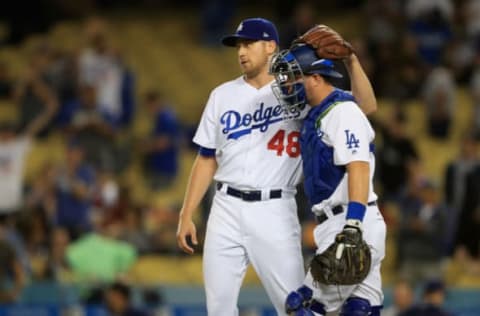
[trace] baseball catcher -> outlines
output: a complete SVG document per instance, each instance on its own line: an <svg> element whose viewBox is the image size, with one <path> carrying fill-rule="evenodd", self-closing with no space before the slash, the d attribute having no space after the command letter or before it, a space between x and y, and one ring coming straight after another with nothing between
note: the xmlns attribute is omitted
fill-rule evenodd
<svg viewBox="0 0 480 316"><path fill-rule="evenodd" d="M342 78L332 59L356 59L351 45L332 29L324 25L317 25L296 40L289 49L279 52L271 59L270 72L276 78L272 88L280 104L286 107L308 103L310 109L304 120L300 140L300 147L303 164L305 192L317 221L314 233L317 251L311 263L303 286L287 296L285 310L290 315L322 315L338 311L340 316L379 316L383 300L381 284L380 265L385 253L386 226L376 204L377 196L374 191L372 179L375 163L373 142L375 133L367 118L350 92L335 87L332 83L332 78ZM370 82L364 82L364 86L370 86Z"/></svg>

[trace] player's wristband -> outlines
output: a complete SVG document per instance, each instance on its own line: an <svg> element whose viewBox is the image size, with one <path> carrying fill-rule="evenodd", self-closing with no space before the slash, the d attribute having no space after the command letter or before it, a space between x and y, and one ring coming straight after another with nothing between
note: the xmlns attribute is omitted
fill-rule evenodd
<svg viewBox="0 0 480 316"><path fill-rule="evenodd" d="M366 207L364 204L357 202L352 201L348 203L348 205L346 219L349 220L356 220L362 222L366 211Z"/></svg>
<svg viewBox="0 0 480 316"><path fill-rule="evenodd" d="M198 152L201 156L206 157L214 157L215 155L215 151L217 150L213 149L204 147L200 147Z"/></svg>

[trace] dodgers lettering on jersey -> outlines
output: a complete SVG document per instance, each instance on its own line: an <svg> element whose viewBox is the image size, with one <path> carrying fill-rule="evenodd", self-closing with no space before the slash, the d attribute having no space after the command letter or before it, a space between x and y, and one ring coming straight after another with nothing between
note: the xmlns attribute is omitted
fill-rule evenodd
<svg viewBox="0 0 480 316"><path fill-rule="evenodd" d="M250 189L258 188L263 189L273 188L294 189L299 182L302 172L299 143L301 119L305 112L298 111L290 114L294 119L285 120L285 114L272 92L270 84L258 89L251 86L241 77L221 85L212 91L204 111L193 141L203 147L215 149L218 168L214 177L216 181L227 183L239 188Z"/></svg>
<svg viewBox="0 0 480 316"><path fill-rule="evenodd" d="M222 130L223 133L228 135L226 139L237 139L244 135L250 134L255 129L259 129L260 132L266 132L270 125L284 120L285 114L284 108L280 105L270 106L266 107L264 103L262 102L259 107L252 113L244 113L243 115L239 112L235 110L229 110L223 113L220 118L220 122L224 127ZM292 118L297 119L301 114L300 110L297 110L292 113Z"/></svg>
<svg viewBox="0 0 480 316"><path fill-rule="evenodd" d="M374 132L364 114L354 102L354 98L349 94L337 88L319 105L311 109L304 122L300 139L303 161L303 168L305 172L305 191L311 205L314 205L326 200L330 200L332 205L348 203L348 177L345 166L352 161L365 161L370 163L371 180L373 178L374 160L371 143L374 137ZM376 196L370 184L369 201L376 200Z"/></svg>

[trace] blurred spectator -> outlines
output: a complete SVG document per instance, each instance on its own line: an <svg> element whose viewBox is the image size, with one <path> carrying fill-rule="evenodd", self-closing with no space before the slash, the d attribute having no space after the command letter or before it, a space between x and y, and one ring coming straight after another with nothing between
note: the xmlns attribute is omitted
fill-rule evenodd
<svg viewBox="0 0 480 316"><path fill-rule="evenodd" d="M458 84L463 85L467 84L470 82L475 66L475 60L477 57L477 42L475 41L468 40L464 34L457 34L449 46L445 60L446 63L448 63L448 68L452 74Z"/></svg>
<svg viewBox="0 0 480 316"><path fill-rule="evenodd" d="M125 65L122 80L121 101L122 99L122 113L120 122L122 127L128 128L131 124L134 118L135 112L135 77L133 71L128 68L127 69Z"/></svg>
<svg viewBox="0 0 480 316"><path fill-rule="evenodd" d="M165 188L171 185L178 174L180 129L179 123L174 112L161 95L155 91L151 91L146 94L145 101L146 107L150 115L154 120L154 125L150 137L142 143L141 149L145 157L145 176L151 189L156 190Z"/></svg>
<svg viewBox="0 0 480 316"><path fill-rule="evenodd" d="M355 47L356 53L366 70L368 76L372 82L377 96L392 96L401 98L408 93L404 91L404 83L400 80L402 72L399 60L403 55L402 50L397 47L400 41L400 24L403 12L400 4L398 0L367 0L365 8L366 14L365 21L368 25L365 49L358 49L358 44L352 43Z"/></svg>
<svg viewBox="0 0 480 316"><path fill-rule="evenodd" d="M64 106L70 110L70 117L65 116L65 123L68 124L67 130L72 132L75 139L81 144L85 151L86 155L86 161L97 168L108 168L111 170L117 170L116 155L116 141L118 134L119 121L112 116L97 104L96 89L94 86L82 85L80 89L78 100L74 100Z"/></svg>
<svg viewBox="0 0 480 316"><path fill-rule="evenodd" d="M429 132L430 136L439 139L444 139L448 137L456 106L456 87L453 76L449 69L441 67L437 67L431 71L427 78L423 88L423 95L426 108L426 112L428 123Z"/></svg>
<svg viewBox="0 0 480 316"><path fill-rule="evenodd" d="M0 99L8 99L12 97L12 93L13 81L11 77L9 69L6 63L4 62L0 62Z"/></svg>
<svg viewBox="0 0 480 316"><path fill-rule="evenodd" d="M472 97L473 101L472 128L477 139L480 140L480 66L477 66L474 71L471 79L470 86L470 93Z"/></svg>
<svg viewBox="0 0 480 316"><path fill-rule="evenodd" d="M472 74L474 70L478 53L478 39L480 39L480 25L479 21L480 17L480 1L476 0L462 0L455 3L455 36L453 40L453 44L449 50L448 60L450 63L450 68L455 75L457 83L462 84L467 84L471 79Z"/></svg>
<svg viewBox="0 0 480 316"><path fill-rule="evenodd" d="M17 301L25 284L25 277L21 266L16 257L15 251L4 241L0 239L0 260L1 264L0 275L1 284L0 287L0 304L4 304L11 303Z"/></svg>
<svg viewBox="0 0 480 316"><path fill-rule="evenodd" d="M230 23L237 7L237 0L202 0L202 10L201 15L203 31L203 43L209 46L216 46L220 45L219 38L227 33L227 28L230 27Z"/></svg>
<svg viewBox="0 0 480 316"><path fill-rule="evenodd" d="M22 203L23 177L23 165L27 152L30 147L31 141L29 137L21 136L20 137L15 134L15 128L12 123L4 122L0 124L0 215L3 216L19 211Z"/></svg>
<svg viewBox="0 0 480 316"><path fill-rule="evenodd" d="M382 310L381 315L384 316L397 316L406 310L411 307L414 301L414 294L413 290L411 286L408 282L404 280L399 280L401 281L395 283L393 290L393 304L389 307Z"/></svg>
<svg viewBox="0 0 480 316"><path fill-rule="evenodd" d="M293 40L294 40L316 24L315 15L314 17L315 8L312 2L304 0L295 4L290 20L287 25L281 28L280 36L281 44L281 49L286 49L290 47Z"/></svg>
<svg viewBox="0 0 480 316"><path fill-rule="evenodd" d="M56 104L52 103L39 115L26 126L21 132L17 134L15 125L10 122L0 122L0 218L19 211L23 201L23 165L28 151L31 145L31 140L39 131L43 129L53 116L56 109Z"/></svg>
<svg viewBox="0 0 480 316"><path fill-rule="evenodd" d="M43 39L33 50L29 66L29 72L34 74L41 82L45 84L48 90L42 94L48 93L53 96L59 105L58 115L62 114L63 107L65 103L71 100L75 97L78 84L78 71L77 58L74 53L63 51L53 47L49 40ZM27 104L24 106L26 110L33 111L35 103L41 103L46 97L38 94L37 99L27 95ZM27 77L28 80L28 72Z"/></svg>
<svg viewBox="0 0 480 316"><path fill-rule="evenodd" d="M96 184L96 188L94 196L94 203L96 208L102 209L105 213L116 212L119 207L119 203L123 202L127 199L129 199L129 192L121 192L125 193L126 197L120 196L121 194L119 186L114 176L111 172L104 169L99 169ZM122 204L120 212L125 212L124 206ZM123 216L123 214L119 214L119 216Z"/></svg>
<svg viewBox="0 0 480 316"><path fill-rule="evenodd" d="M52 55L51 65L48 69L47 75L52 88L55 92L60 104L59 112L57 117L61 117L65 104L76 98L78 83L78 77L77 56L69 52L55 51Z"/></svg>
<svg viewBox="0 0 480 316"><path fill-rule="evenodd" d="M374 50L385 45L389 45L393 43L397 37L397 24L400 22L402 13L402 7L398 0L368 0L366 5L368 29L368 39Z"/></svg>
<svg viewBox="0 0 480 316"><path fill-rule="evenodd" d="M146 210L144 217L145 228L149 233L152 252L160 254L178 254L179 250L176 244L176 232L175 223L178 218L178 208L158 207L152 207ZM200 236L203 232L199 232ZM198 246L200 250L202 246Z"/></svg>
<svg viewBox="0 0 480 316"><path fill-rule="evenodd" d="M118 188L117 184L113 182L112 178L107 178L103 185L103 189L98 189L104 193L98 192L104 197L97 197L96 207L101 209L103 214L101 216L104 224L111 224L118 225L120 231L118 238L134 246L139 253L142 254L151 251L149 236L144 229L143 216L143 208L134 204L131 198L130 189L125 186ZM98 201L99 198L104 201Z"/></svg>
<svg viewBox="0 0 480 316"><path fill-rule="evenodd" d="M162 293L158 290L159 289L154 287L152 288L147 288L142 291L143 302L148 309L151 314L160 316L163 315L168 312L165 311L164 301Z"/></svg>
<svg viewBox="0 0 480 316"><path fill-rule="evenodd" d="M140 309L136 309L132 307L131 298L131 289L126 285L119 282L111 284L107 289L105 293L105 304L111 316L147 316L148 314Z"/></svg>
<svg viewBox="0 0 480 316"><path fill-rule="evenodd" d="M13 303L17 301L26 283L26 278L24 270L19 260L15 251L12 247L9 242L5 240L5 232L3 227L0 227L0 304L4 304Z"/></svg>
<svg viewBox="0 0 480 316"><path fill-rule="evenodd" d="M175 244L176 237L176 230L172 227L166 226L162 226L164 227L158 228L152 232L151 242L152 252L162 255L167 255L178 254L179 252L178 248ZM202 244L198 245L198 249L203 249ZM201 231L199 235L204 235Z"/></svg>
<svg viewBox="0 0 480 316"><path fill-rule="evenodd" d="M71 238L76 239L81 234L91 229L91 210L93 199L95 176L93 169L85 162L85 157L84 149L75 141L71 141L68 145L66 156L65 164L56 170L55 182L56 197L55 213L53 216L56 226L64 227L69 231Z"/></svg>
<svg viewBox="0 0 480 316"><path fill-rule="evenodd" d="M26 73L20 80L15 88L14 95L15 100L20 109L20 129L25 128L39 116L45 108L58 110L58 100L56 95L51 87L51 83L48 78L47 71L51 64L52 50L47 42L41 42L32 52ZM50 117L39 132L39 136L45 136L48 132L49 125L52 121L52 117Z"/></svg>
<svg viewBox="0 0 480 316"><path fill-rule="evenodd" d="M46 217L40 210L31 210L33 211L23 212L19 218L17 219L16 228L19 234L20 240L25 250L26 259L29 263L30 274L30 278L34 280L41 280L47 278L48 248L48 233Z"/></svg>
<svg viewBox="0 0 480 316"><path fill-rule="evenodd" d="M465 194L466 199L464 199L460 215L456 238L456 248L466 248L468 255L477 260L480 260L480 198L480 166L478 165L470 171L466 177ZM473 148L478 148L475 144Z"/></svg>
<svg viewBox="0 0 480 316"><path fill-rule="evenodd" d="M480 35L480 0L467 0L462 7L462 14L465 20L465 26L466 32L469 38L473 40L478 39Z"/></svg>
<svg viewBox="0 0 480 316"><path fill-rule="evenodd" d="M419 58L417 50L417 44L414 38L405 35L400 41L400 47L395 47L393 50L385 51L382 57L384 57L378 61L388 60L394 63L393 71L395 74L388 87L388 96L392 98L398 98L403 101L403 100L414 99L418 98L421 88L429 69ZM396 53L397 49L400 53L397 58L391 59L387 54L392 54L397 57ZM384 68L380 62L379 67L380 67L379 71L388 71L388 68Z"/></svg>
<svg viewBox="0 0 480 316"><path fill-rule="evenodd" d="M397 201L407 185L419 162L419 155L415 145L411 138L407 135L405 130L406 118L405 114L397 108L392 114L387 122L377 122L377 130L380 130L383 139L382 144L377 155L378 170L377 175L377 179L381 182L383 192L381 196L385 201Z"/></svg>
<svg viewBox="0 0 480 316"><path fill-rule="evenodd" d="M475 203L469 200L476 199L475 195L467 195L467 179L475 174L475 170L480 169L480 158L477 152L478 146L473 136L469 133L463 136L460 146L459 156L454 160L449 163L445 171L445 200L449 207L450 211L448 215L448 226L449 254L458 246L459 240L454 240L459 230L471 226L471 217L462 215L470 213L470 211L464 207L469 207ZM476 180L480 181L480 178Z"/></svg>
<svg viewBox="0 0 480 316"><path fill-rule="evenodd" d="M453 315L443 309L442 306L445 301L445 285L440 281L436 280L432 280L427 282L424 287L423 294L423 301L420 303L415 305L399 315L400 316L450 316Z"/></svg>
<svg viewBox="0 0 480 316"><path fill-rule="evenodd" d="M12 220L12 218L5 217L0 219L0 239L6 241L12 248L15 252L16 259L19 263L23 271L23 273L28 280L31 276L32 270L32 265L29 256L25 241L22 235L19 231L18 226L16 221Z"/></svg>
<svg viewBox="0 0 480 316"><path fill-rule="evenodd" d="M61 227L57 227L52 230L50 237L49 251L50 251L48 260L47 271L47 276L51 279L57 281L65 281L69 279L70 269L67 262L66 253L70 240L69 234L67 230Z"/></svg>
<svg viewBox="0 0 480 316"><path fill-rule="evenodd" d="M29 185L25 199L25 208L31 210L37 210L43 214L47 215L47 218L51 219L55 211L55 197L56 169L53 163L48 162L42 166L38 173L34 176Z"/></svg>
<svg viewBox="0 0 480 316"><path fill-rule="evenodd" d="M80 84L95 87L98 108L99 112L108 114L114 121L119 122L124 126L128 125L133 117L134 99L134 87L133 74L122 64L117 51L112 48L109 42L105 31L100 30L89 33L88 44L89 46L82 52L79 58L79 76Z"/></svg>
<svg viewBox="0 0 480 316"><path fill-rule="evenodd" d="M145 232L143 226L142 219L142 213L140 209L131 209L126 212L125 216L124 224L124 228L120 236L120 239L125 241L132 245L136 248L139 253L143 254L149 252L151 248L149 237Z"/></svg>
<svg viewBox="0 0 480 316"><path fill-rule="evenodd" d="M411 19L415 19L419 18L423 15L435 12L445 20L449 20L453 18L454 11L454 7L451 0L408 0L406 4L405 11L407 18Z"/></svg>
<svg viewBox="0 0 480 316"><path fill-rule="evenodd" d="M70 244L67 248L67 257L68 263L78 281L84 281L102 284L105 282L110 282L124 276L135 262L137 255L136 249L131 245L125 242L117 240L120 234L121 227L116 223L105 223L99 227L99 231L86 234Z"/></svg>
<svg viewBox="0 0 480 316"><path fill-rule="evenodd" d="M453 14L453 8L452 3L448 0L410 0L406 8L407 15L409 19L409 34L414 40L416 44L419 57L426 65L437 66L442 62L448 46L453 36L452 31L452 27L450 23L450 18Z"/></svg>
<svg viewBox="0 0 480 316"><path fill-rule="evenodd" d="M441 202L437 186L431 181L427 180L423 180L410 192L403 199L400 204L402 216L397 238L398 258L402 277L411 282L420 282L432 278L440 277L443 272L443 264L442 260L445 255L445 237L447 209Z"/></svg>

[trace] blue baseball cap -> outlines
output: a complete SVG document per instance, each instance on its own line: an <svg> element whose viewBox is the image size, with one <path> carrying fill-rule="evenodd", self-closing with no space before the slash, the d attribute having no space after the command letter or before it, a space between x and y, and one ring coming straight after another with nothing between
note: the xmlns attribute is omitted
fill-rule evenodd
<svg viewBox="0 0 480 316"><path fill-rule="evenodd" d="M235 34L228 35L223 37L221 41L223 45L232 47L236 46L237 41L238 39L257 40L271 41L272 40L279 44L279 39L278 32L274 24L270 21L266 19L262 18L250 18L242 21L237 28Z"/></svg>

